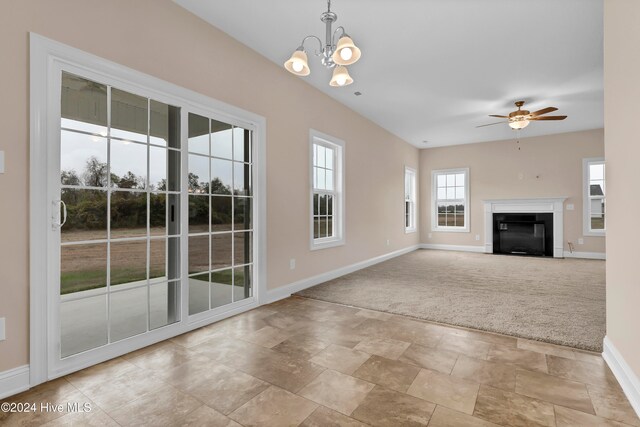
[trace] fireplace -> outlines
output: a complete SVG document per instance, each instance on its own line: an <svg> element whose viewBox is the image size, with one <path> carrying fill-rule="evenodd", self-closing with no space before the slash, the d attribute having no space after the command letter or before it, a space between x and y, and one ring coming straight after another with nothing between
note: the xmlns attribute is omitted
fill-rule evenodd
<svg viewBox="0 0 640 427"><path fill-rule="evenodd" d="M493 213L493 219L494 223L493 230L493 253L516 255L543 256L553 256L553 213Z"/></svg>
<svg viewBox="0 0 640 427"><path fill-rule="evenodd" d="M484 253L502 253L526 255L552 256L556 258L564 257L563 238L563 213L565 197L555 198L484 200L485 216L484 236L485 242Z"/></svg>

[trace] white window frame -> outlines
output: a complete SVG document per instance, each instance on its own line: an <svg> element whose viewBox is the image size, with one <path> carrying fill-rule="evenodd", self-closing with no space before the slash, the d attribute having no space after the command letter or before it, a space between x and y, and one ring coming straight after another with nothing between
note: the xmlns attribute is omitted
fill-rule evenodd
<svg viewBox="0 0 640 427"><path fill-rule="evenodd" d="M584 158L583 161L583 236L598 236L602 237L606 235L606 216L605 217L605 228L601 230L597 229L591 229L590 201L593 199L590 195L590 173L589 166L592 164L603 164L605 167L605 175L604 177L605 193L604 197L602 197L605 201L605 210L604 214L606 215L606 169L605 160L603 157L598 157L594 158Z"/></svg>
<svg viewBox="0 0 640 427"><path fill-rule="evenodd" d="M417 173L415 169L405 166L404 171L404 204L403 202L404 213L403 217L405 228L405 233L415 233L417 230ZM411 180L411 193L407 199L407 179ZM407 201L409 204L409 226L407 226L406 218L407 214Z"/></svg>
<svg viewBox="0 0 640 427"><path fill-rule="evenodd" d="M469 177L469 168L451 168L453 169L432 170L432 182L431 213L431 229L435 232L470 232L469 213L470 198ZM464 215L464 227L440 226L438 224L438 216L437 205L438 201L437 196L437 176L443 174L453 174L456 173L465 173L465 195L464 204L465 208Z"/></svg>
<svg viewBox="0 0 640 427"><path fill-rule="evenodd" d="M309 181L310 195L309 199L310 237L310 251L345 245L345 239L344 214L345 210L344 183L344 165L345 145L344 141L310 128L309 139ZM333 222L334 236L325 238L314 239L314 209L313 202L315 189L313 176L314 158L314 144L319 144L333 149L335 154L334 157L334 178L335 190L326 194L333 194L333 207L334 217Z"/></svg>
<svg viewBox="0 0 640 427"><path fill-rule="evenodd" d="M206 325L250 309L268 302L266 283L266 119L258 115L162 80L30 32L30 271L30 385L33 386ZM66 71L97 81L106 81L124 90L145 95L158 101L181 107L182 187L180 218L188 219L188 204L186 188L187 159L186 152L187 126L186 115L191 112L209 117L217 117L227 122L253 131L253 157L255 184L253 188L254 240L253 256L254 262L254 296L231 307L224 307L195 315L188 315L187 273L188 269L188 241L184 222L181 228L181 316L179 321L144 334L119 341L107 346L83 352L60 360L50 337L59 332L57 309L60 300L50 289L50 277L54 277L57 270L54 266L52 250L58 243L51 233L52 220L58 219L50 201L51 185L57 184L55 147L60 135L60 103L59 99L61 71Z"/></svg>

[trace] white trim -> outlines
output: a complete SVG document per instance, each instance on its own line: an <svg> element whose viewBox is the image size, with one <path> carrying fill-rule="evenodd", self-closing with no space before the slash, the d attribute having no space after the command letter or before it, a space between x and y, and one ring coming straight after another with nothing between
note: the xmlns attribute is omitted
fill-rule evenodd
<svg viewBox="0 0 640 427"><path fill-rule="evenodd" d="M420 247L421 249L434 250L457 251L465 252L484 253L485 251L484 246L468 245L459 245L437 244L421 244Z"/></svg>
<svg viewBox="0 0 640 427"><path fill-rule="evenodd" d="M605 260L606 258L606 253L600 252L576 252L564 251L564 257L567 258L593 259L600 260Z"/></svg>
<svg viewBox="0 0 640 427"><path fill-rule="evenodd" d="M46 134L47 100L47 72L50 55L46 40L30 32L30 162L29 171L30 175L29 190L30 205L29 212L29 244L30 316L30 385L34 386L48 380L47 365L48 356L47 327L48 298L47 277L47 244L41 240L48 234L47 223L42 220L42 213L48 213L48 198L46 182L47 158Z"/></svg>
<svg viewBox="0 0 640 427"><path fill-rule="evenodd" d="M638 376L627 363L609 338L606 335L603 342L603 351L602 356L618 381L636 414L640 417L640 380Z"/></svg>
<svg viewBox="0 0 640 427"><path fill-rule="evenodd" d="M30 386L29 380L30 376L29 371L29 365L26 365L0 372L0 399L3 399L21 392L28 390Z"/></svg>
<svg viewBox="0 0 640 427"><path fill-rule="evenodd" d="M469 212L470 206L470 189L469 184L470 180L468 167L464 168L456 168L436 170L431 170L431 204L430 208L431 216L431 231L436 232L457 232L466 233L470 232L470 216ZM464 215L465 227L438 226L437 197L437 184L436 175L443 174L461 173L461 172L465 174L465 208Z"/></svg>
<svg viewBox="0 0 640 427"><path fill-rule="evenodd" d="M418 193L417 188L418 182L416 169L405 165L404 167L403 192L403 222L405 225L405 234L416 233L418 228L417 201L417 195ZM412 204L412 208L410 214L411 219L412 217L412 226L408 227L406 225L406 183L407 175L411 176L412 182L412 195L410 201Z"/></svg>
<svg viewBox="0 0 640 427"><path fill-rule="evenodd" d="M310 249L311 251L345 245L346 241L345 232L345 165L345 142L342 140L318 131L314 129L309 129L309 179L310 197L309 202L310 210L309 214L310 222ZM314 239L314 210L313 201L314 195L313 166L314 156L313 149L316 139L318 144L329 146L335 151L334 168L334 175L335 193L333 209L334 213L333 225L335 235L330 238Z"/></svg>
<svg viewBox="0 0 640 427"><path fill-rule="evenodd" d="M485 224L484 228L485 244L485 253L493 253L493 230L494 224L493 217L493 213L553 213L553 254L554 258L562 258L564 255L564 226L563 221L565 197L555 197L551 198L511 199L495 199L483 200L484 206L484 216Z"/></svg>
<svg viewBox="0 0 640 427"><path fill-rule="evenodd" d="M267 298L266 279L266 118L173 84L35 34L30 32L30 260L30 384L33 386L54 378L162 340L181 334L190 330L255 307ZM56 114L59 110L59 86L50 83L58 81L61 70L70 70L100 82L104 81L134 93L143 93L148 97L182 108L182 124L187 111L219 119L253 131L254 151L253 160L255 181L254 192L254 297L215 310L211 310L201 316L189 317L187 309L186 261L187 233L183 226L181 236L182 270L181 321L138 336L113 343L111 347L88 351L60 361L48 339L59 332L56 321L57 299L49 295L48 283L50 277L54 277L58 270L48 261L53 239L50 225L54 209L49 201L49 192L53 181L47 179L53 148L48 142L59 139L59 124ZM188 218L186 196L183 190L181 209L182 218ZM183 145L182 165L185 172L187 156ZM186 133L186 126L182 126L182 141Z"/></svg>
<svg viewBox="0 0 640 427"><path fill-rule="evenodd" d="M419 245L415 245L356 263L327 272L291 283L268 291L267 294L268 302L271 303L289 297L295 293L319 284L345 275L379 263L411 252L419 249Z"/></svg>
<svg viewBox="0 0 640 427"><path fill-rule="evenodd" d="M591 200L589 194L590 189L589 168L589 164L593 162L602 163L604 164L605 160L603 157L598 157L594 158L583 158L583 177L582 181L583 191L583 236L606 237L606 224L604 230L591 230L590 227L591 222L590 215L590 207L589 205ZM606 175L604 179L605 191L606 192ZM606 209L606 193L605 194L605 211ZM605 174L606 172L606 165L605 167Z"/></svg>

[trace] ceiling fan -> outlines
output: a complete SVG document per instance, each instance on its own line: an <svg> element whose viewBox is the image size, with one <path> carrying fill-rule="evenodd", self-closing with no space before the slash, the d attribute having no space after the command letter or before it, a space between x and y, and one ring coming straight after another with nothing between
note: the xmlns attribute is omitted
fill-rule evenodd
<svg viewBox="0 0 640 427"><path fill-rule="evenodd" d="M563 120L567 118L567 115L557 116L545 116L543 115L559 110L554 107L548 107L534 112L530 112L527 110L522 110L521 107L526 103L523 101L518 101L514 103L518 109L512 112L507 116L499 115L490 115L490 117L494 117L508 119L506 122L512 129L517 130L527 127L531 121L550 120ZM477 126L477 128L495 125L505 123L505 121L501 121L499 122Z"/></svg>

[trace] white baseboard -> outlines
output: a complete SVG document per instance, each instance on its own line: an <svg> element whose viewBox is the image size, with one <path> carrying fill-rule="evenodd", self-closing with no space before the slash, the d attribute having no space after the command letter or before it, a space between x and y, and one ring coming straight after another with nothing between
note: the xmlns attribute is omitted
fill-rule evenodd
<svg viewBox="0 0 640 427"><path fill-rule="evenodd" d="M386 254L343 267L324 273L294 282L290 284L267 291L267 299L266 303L271 303L288 297L295 293L319 284L339 277L376 264L419 249L420 245L415 245Z"/></svg>
<svg viewBox="0 0 640 427"><path fill-rule="evenodd" d="M25 365L20 367L14 368L0 373L0 399L3 399L29 389L30 387L30 382L29 365Z"/></svg>
<svg viewBox="0 0 640 427"><path fill-rule="evenodd" d="M458 251L467 252L484 253L485 251L485 246L461 245L435 244L426 244L424 243L420 245L420 248L425 249L439 250Z"/></svg>
<svg viewBox="0 0 640 427"><path fill-rule="evenodd" d="M576 252L564 251L563 257L568 258L577 258L590 259L605 260L606 258L606 253L596 252Z"/></svg>
<svg viewBox="0 0 640 427"><path fill-rule="evenodd" d="M640 418L640 380L627 363L606 335L603 344L604 351L602 355L621 386L625 394L636 413Z"/></svg>
<svg viewBox="0 0 640 427"><path fill-rule="evenodd" d="M485 251L484 246L462 245L434 244L426 244L420 244L420 249L442 250L467 252L484 253ZM606 260L606 254L599 252L574 252L564 251L563 256L566 258L574 258L589 259Z"/></svg>

